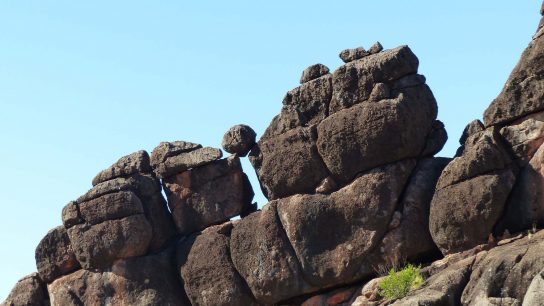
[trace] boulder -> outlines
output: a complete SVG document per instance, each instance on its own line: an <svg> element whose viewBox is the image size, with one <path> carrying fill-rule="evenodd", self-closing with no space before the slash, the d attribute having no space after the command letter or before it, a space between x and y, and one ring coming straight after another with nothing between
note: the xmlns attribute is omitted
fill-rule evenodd
<svg viewBox="0 0 544 306"><path fill-rule="evenodd" d="M370 54L375 54L381 52L383 49L383 47L380 42L377 42L373 44L368 51L369 51Z"/></svg>
<svg viewBox="0 0 544 306"><path fill-rule="evenodd" d="M431 130L428 135L426 144L421 156L428 157L433 156L441 151L448 139L448 135L444 125L440 120L435 120L432 125Z"/></svg>
<svg viewBox="0 0 544 306"><path fill-rule="evenodd" d="M211 225L222 223L250 208L254 193L247 177L243 171L238 157L233 156L226 159L218 160L206 165L194 168L163 179L164 188L176 227L179 234L186 235L203 229Z"/></svg>
<svg viewBox="0 0 544 306"><path fill-rule="evenodd" d="M486 242L503 213L508 196L515 182L515 177L513 171L508 169L494 171L487 174L478 176L437 190L432 199L429 220L429 227L433 240L443 253L448 254L468 249Z"/></svg>
<svg viewBox="0 0 544 306"><path fill-rule="evenodd" d="M241 124L231 127L224 135L222 140L222 144L223 149L229 153L233 154L237 154L239 156L246 156L247 154L255 144L256 133L252 128L246 125Z"/></svg>
<svg viewBox="0 0 544 306"><path fill-rule="evenodd" d="M36 249L35 256L37 269L41 279L45 282L48 283L61 276L72 272L80 268L79 263L76 258L69 240L66 229L62 226L58 226L48 232L46 236L41 240Z"/></svg>
<svg viewBox="0 0 544 306"><path fill-rule="evenodd" d="M436 115L436 102L430 90L425 84L419 87L406 89L394 99L383 100L378 103L363 103L337 112L329 116L318 125L317 149L328 169L336 180L343 183L351 181L357 174L381 165L419 156L425 148L427 136L430 132Z"/></svg>
<svg viewBox="0 0 544 306"><path fill-rule="evenodd" d="M98 198L107 195L111 199L113 194L119 192L130 192L134 193L140 202L147 220L150 224L152 228L152 240L150 246L150 250L158 250L165 246L168 241L174 236L176 232L172 217L168 210L166 202L161 193L161 182L151 174L141 174L137 173L126 177L120 177L98 184L86 193L77 199L76 204L68 205L63 213L63 218L66 222L65 227L70 227L75 224L84 222L79 215L77 204L87 206L86 202L99 202ZM99 215L104 211L98 210ZM103 205L111 205L107 203Z"/></svg>
<svg viewBox="0 0 544 306"><path fill-rule="evenodd" d="M467 126L465 127L459 140L460 145L464 145L467 139L471 136L485 130L483 123L479 120L476 119L467 124Z"/></svg>
<svg viewBox="0 0 544 306"><path fill-rule="evenodd" d="M390 83L403 77L417 72L419 62L417 58L407 46L402 46L397 48L366 56L361 59L347 63L333 72L333 94L329 109L331 114L341 109L349 107L368 99L375 83Z"/></svg>
<svg viewBox="0 0 544 306"><path fill-rule="evenodd" d="M464 290L461 299L462 305L505 305L496 303L502 300L512 303L521 303L531 283L537 274L544 269L544 259L542 255L544 251L544 231L540 231L535 234L495 248L491 249L483 259L476 263L469 281Z"/></svg>
<svg viewBox="0 0 544 306"><path fill-rule="evenodd" d="M92 185L94 186L102 182L113 179L119 177L126 176L137 173L147 173L151 171L150 161L148 153L142 150L122 157L110 167L102 171L95 176L92 181Z"/></svg>
<svg viewBox="0 0 544 306"><path fill-rule="evenodd" d="M486 126L502 125L531 113L544 110L544 58L542 54L544 51L544 36L540 35L534 39L523 53L518 63L512 72L503 89L499 95L484 112L484 121Z"/></svg>
<svg viewBox="0 0 544 306"><path fill-rule="evenodd" d="M181 276L183 280L185 290L192 305L212 306L231 305L257 305L247 285L235 268L230 258L229 237L228 235L233 225L228 224L223 226L211 227L207 229L200 234L196 234L181 242L180 243L177 250L178 265Z"/></svg>
<svg viewBox="0 0 544 306"><path fill-rule="evenodd" d="M305 127L315 125L328 116L329 103L332 96L332 76L328 74L303 84L287 93L282 101L283 105L280 114L274 118L260 140L271 140L273 136L277 136L298 127Z"/></svg>
<svg viewBox="0 0 544 306"><path fill-rule="evenodd" d="M350 49L346 49L340 52L339 56L345 64L362 58L369 55L370 53L366 51L363 47L358 47L356 48Z"/></svg>
<svg viewBox="0 0 544 306"><path fill-rule="evenodd" d="M77 259L84 269L103 268L110 266L115 260L120 259L143 255L147 253L152 236L152 230L150 225L143 214L135 214L120 219L108 220L92 225L89 223L78 224L71 227L67 230L70 241Z"/></svg>
<svg viewBox="0 0 544 306"><path fill-rule="evenodd" d="M19 280L9 294L5 301L0 305L5 306L49 306L50 304L49 298L46 286L40 278L37 273L33 273Z"/></svg>
<svg viewBox="0 0 544 306"><path fill-rule="evenodd" d="M169 157L167 157L165 161L157 165L154 169L155 174L160 178L167 178L169 177L190 169L208 164L222 157L222 153L219 149L208 147L204 147Z"/></svg>
<svg viewBox="0 0 544 306"><path fill-rule="evenodd" d="M530 284L524 297L522 306L537 306L541 305L542 301L544 301L544 270L540 271L533 279Z"/></svg>
<svg viewBox="0 0 544 306"><path fill-rule="evenodd" d="M318 63L310 66L305 69L302 74L300 79L300 83L302 84L318 78L325 75L329 73L329 68L326 66L322 64Z"/></svg>
<svg viewBox="0 0 544 306"><path fill-rule="evenodd" d="M329 175L327 170L318 152L316 145L316 137L315 128L305 128L299 127L275 137L260 140L258 146L254 148L250 155L250 160L256 171L264 195L270 200L276 199L299 193L313 193L322 180Z"/></svg>
<svg viewBox="0 0 544 306"><path fill-rule="evenodd" d="M311 286L304 280L299 263L287 237L277 214L277 202L273 201L264 206L262 211L252 214L235 224L231 234L230 243L232 261L237 270L246 281L254 296L258 302L267 305L275 304L289 298L318 290Z"/></svg>
<svg viewBox="0 0 544 306"><path fill-rule="evenodd" d="M150 161L151 167L156 168L160 164L166 161L167 158L192 151L202 148L202 145L194 143L183 141L176 141L172 142L161 142L158 146L154 148L151 154Z"/></svg>
<svg viewBox="0 0 544 306"><path fill-rule="evenodd" d="M191 305L186 297L173 264L174 260L172 250L167 250L158 254L115 261L112 266L106 269L89 271L81 270L62 277L49 284L48 287L53 305L139 305L156 305L187 306Z"/></svg>
<svg viewBox="0 0 544 306"><path fill-rule="evenodd" d="M415 161L408 160L372 170L362 175L349 185L329 195L297 195L279 200L278 205L278 213L289 240L302 267L304 278L312 285L321 288L348 283L368 276L373 272L360 273L361 266L367 254L371 252L379 243L385 234L401 193L415 165Z"/></svg>

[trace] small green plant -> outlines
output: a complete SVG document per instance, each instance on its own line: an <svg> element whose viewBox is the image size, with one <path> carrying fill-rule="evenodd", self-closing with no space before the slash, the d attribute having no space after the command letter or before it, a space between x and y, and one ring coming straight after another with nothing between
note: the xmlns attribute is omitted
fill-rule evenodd
<svg viewBox="0 0 544 306"><path fill-rule="evenodd" d="M424 280L420 272L421 267L409 264L401 270L397 272L393 269L389 270L389 275L382 280L379 285L379 294L387 300L393 300L403 298L412 290L420 288L424 282Z"/></svg>

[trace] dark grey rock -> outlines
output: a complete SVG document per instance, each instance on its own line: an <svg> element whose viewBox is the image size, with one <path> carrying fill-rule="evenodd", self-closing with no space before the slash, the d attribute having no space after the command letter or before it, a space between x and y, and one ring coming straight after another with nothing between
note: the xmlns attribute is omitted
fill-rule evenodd
<svg viewBox="0 0 544 306"><path fill-rule="evenodd" d="M310 66L304 70L300 79L300 83L302 84L312 80L316 79L329 73L329 68L326 66L322 64L318 63Z"/></svg>
<svg viewBox="0 0 544 306"><path fill-rule="evenodd" d="M369 101L379 101L385 99L389 99L391 96L390 89L388 85L383 83L379 83L375 84L373 89L369 97Z"/></svg>
<svg viewBox="0 0 544 306"><path fill-rule="evenodd" d="M142 150L120 158L118 161L108 168L102 171L95 176L92 181L92 185L94 186L102 182L113 179L119 177L126 176L137 173L147 173L151 172L150 162L148 153Z"/></svg>
<svg viewBox="0 0 544 306"><path fill-rule="evenodd" d="M480 120L476 119L467 124L467 125L464 129L461 136L459 140L460 145L464 145L467 139L471 136L480 132L484 131L484 129L485 129L483 124Z"/></svg>
<svg viewBox="0 0 544 306"><path fill-rule="evenodd" d="M170 157L202 148L202 145L194 143L183 141L176 141L172 142L161 142L158 146L154 148L151 154L150 163L153 168L166 161L167 158Z"/></svg>
<svg viewBox="0 0 544 306"><path fill-rule="evenodd" d="M381 52L383 49L383 47L380 42L376 42L370 47L369 52L371 54L375 54Z"/></svg>
<svg viewBox="0 0 544 306"><path fill-rule="evenodd" d="M58 226L48 232L38 245L35 252L36 266L41 279L45 282L49 283L61 276L72 272L80 268L79 262L77 260L71 246L66 230L63 226Z"/></svg>
<svg viewBox="0 0 544 306"><path fill-rule="evenodd" d="M363 47L358 47L356 48L350 49L346 49L340 52L339 56L345 64L362 58L369 55L370 53L366 51Z"/></svg>
<svg viewBox="0 0 544 306"><path fill-rule="evenodd" d="M427 157L429 156L433 156L442 150L443 147L447 141L448 137L447 132L443 123L439 120L435 120L429 133L425 147L425 148L421 154L421 156Z"/></svg>
<svg viewBox="0 0 544 306"><path fill-rule="evenodd" d="M246 125L241 124L231 127L224 135L222 140L222 144L223 149L229 153L233 154L237 154L239 156L246 156L247 154L255 144L256 133L252 128Z"/></svg>
<svg viewBox="0 0 544 306"><path fill-rule="evenodd" d="M189 169L208 164L222 157L222 153L219 149L208 147L202 148L166 158L165 161L154 168L155 174L160 178L166 178L177 174Z"/></svg>
<svg viewBox="0 0 544 306"><path fill-rule="evenodd" d="M49 298L46 285L42 281L37 273L33 273L19 280L9 294L5 301L0 305L5 306L49 306L50 304Z"/></svg>

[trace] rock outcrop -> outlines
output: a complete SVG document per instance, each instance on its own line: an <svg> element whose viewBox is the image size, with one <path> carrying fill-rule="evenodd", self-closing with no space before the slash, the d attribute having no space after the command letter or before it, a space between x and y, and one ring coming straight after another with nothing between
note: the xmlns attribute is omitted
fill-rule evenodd
<svg viewBox="0 0 544 306"><path fill-rule="evenodd" d="M367 50L361 47L340 52L344 64L330 73L329 68L317 63L303 71L299 86L285 94L281 110L257 142L255 131L245 125L234 125L223 137L221 145L231 155L224 158L222 150L186 141L161 142L150 154L142 150L123 157L94 177L90 191L64 206L61 225L49 231L35 249L37 272L20 280L2 305L425 305L543 305L544 269L544 206L544 89L542 78L543 31L540 27L502 91L484 114L484 122L473 120L464 130L454 159L434 157L448 139L444 124L437 119L438 106L424 76L418 74L419 60L407 45L385 51L379 42ZM382 273L407 263L420 264L424 283L397 300L386 300L381 294ZM268 203L257 209L253 189L239 159L248 154Z"/></svg>

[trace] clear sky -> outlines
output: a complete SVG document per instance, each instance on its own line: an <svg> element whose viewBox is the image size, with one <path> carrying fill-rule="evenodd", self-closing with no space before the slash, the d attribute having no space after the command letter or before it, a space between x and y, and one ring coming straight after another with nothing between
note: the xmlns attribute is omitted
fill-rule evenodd
<svg viewBox="0 0 544 306"><path fill-rule="evenodd" d="M160 141L186 140L217 148L225 131L234 124L244 123L253 127L259 136L279 109L285 92L297 86L301 71L312 63L323 63L333 70L341 64L338 54L342 49L370 45L378 40L388 49L407 43L420 59L420 73L424 74L438 101L440 119L445 123L450 139L440 155L452 157L458 145L457 141L465 124L481 115L486 107L499 92L538 24L541 1L476 1L472 0L444 1L419 0L327 1L106 1L26 1L6 0L0 2L0 158L3 172L0 176L0 272L0 300L4 299L18 278L35 271L34 248L49 229L61 224L61 208L90 188L93 176L122 156L140 149L152 150ZM251 178L260 207L266 202L258 187L253 170L247 161L243 165Z"/></svg>

